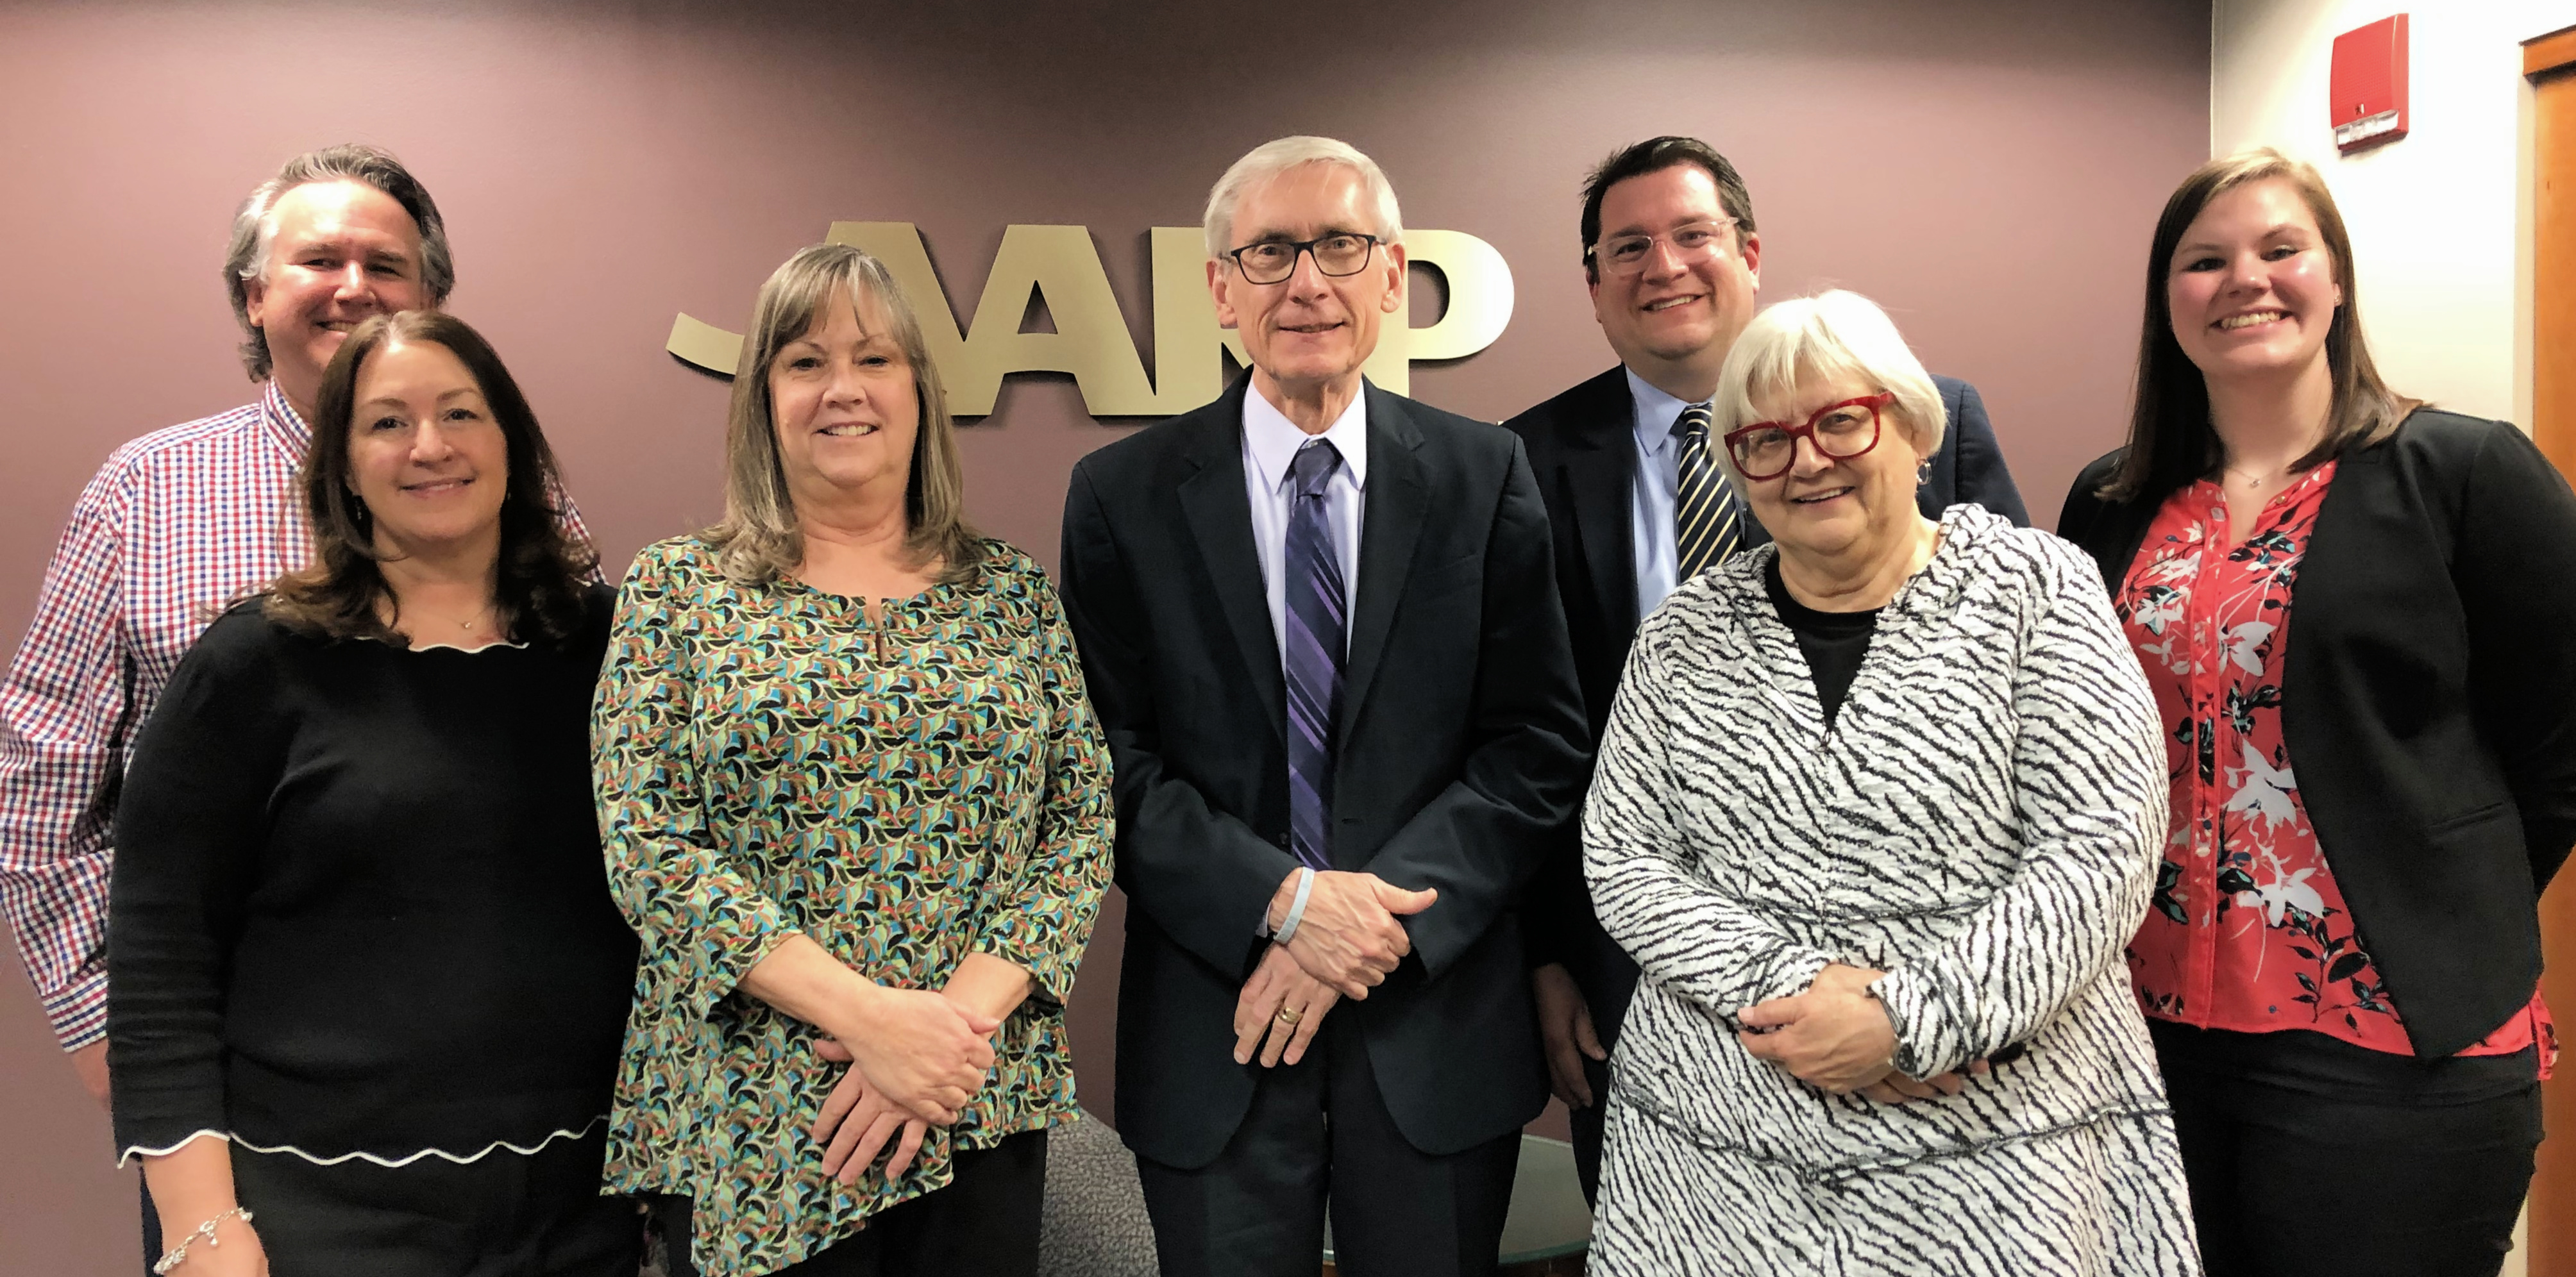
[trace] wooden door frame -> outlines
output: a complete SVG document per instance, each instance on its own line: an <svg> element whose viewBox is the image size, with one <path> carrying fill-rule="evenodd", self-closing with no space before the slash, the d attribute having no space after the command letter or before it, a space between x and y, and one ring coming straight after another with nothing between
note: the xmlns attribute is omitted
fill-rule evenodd
<svg viewBox="0 0 2576 1277"><path fill-rule="evenodd" d="M2531 371L2532 437L2570 479L2576 482L2576 359L2565 352L2576 348L2576 26L2523 42L2523 75L2535 88L2531 169L2534 215ZM2551 1136L2540 1148L2528 1209L2528 1277L2576 1277L2576 1052L2572 1052L2544 1089L2545 1125ZM2563 1023L2562 1036L2576 1037L2576 889L2562 881L2576 874L2562 870L2559 884L2542 899L2540 912L2545 955L2544 996ZM2571 642L2569 635L2534 635L2532 641Z"/></svg>

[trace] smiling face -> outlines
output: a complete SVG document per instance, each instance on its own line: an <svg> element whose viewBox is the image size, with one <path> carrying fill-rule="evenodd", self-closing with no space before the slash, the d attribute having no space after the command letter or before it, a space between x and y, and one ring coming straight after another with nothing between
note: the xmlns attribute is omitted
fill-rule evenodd
<svg viewBox="0 0 2576 1277"><path fill-rule="evenodd" d="M2167 296L2173 333L2183 351L2211 382L2305 374L2325 361L2325 340L2345 295L2336 281L2336 265L2312 214L2293 183L2277 178L2247 182L2212 199L2189 225L2168 265Z"/></svg>
<svg viewBox="0 0 2576 1277"><path fill-rule="evenodd" d="M346 480L370 513L378 550L404 556L486 540L497 553L501 509L508 482L507 440L470 369L448 348L431 342L391 341L368 355L356 374Z"/></svg>
<svg viewBox="0 0 2576 1277"><path fill-rule="evenodd" d="M1769 480L1747 480L1732 474L1753 514L1786 553L1831 560L1867 559L1882 551L1896 553L1920 517L1916 499L1917 471L1925 456L1916 433L1908 427L1899 406L1880 407L1878 442L1861 455L1838 459L1819 454L1811 438L1794 441L1795 458L1787 472ZM1758 421L1801 424L1826 405L1879 394L1883 389L1851 375L1803 378L1792 391L1753 398Z"/></svg>
<svg viewBox="0 0 2576 1277"><path fill-rule="evenodd" d="M1267 387L1327 385L1354 378L1376 346L1382 319L1404 306L1405 257L1401 245L1379 244L1358 273L1336 278L1323 275L1310 254L1300 253L1290 278L1274 284L1250 284L1230 262L1210 261L1209 280L1220 325L1239 330L1258 383ZM1239 248L1261 241L1304 241L1338 233L1381 235L1361 174L1342 163L1314 162L1291 168L1243 192L1233 212L1229 248Z"/></svg>
<svg viewBox="0 0 2576 1277"><path fill-rule="evenodd" d="M1625 235L1658 236L1637 274L1620 275L1604 267L1589 284L1597 320L1621 361L1657 383L1658 368L1697 367L1710 379L1755 312L1754 295L1759 283L1760 237L1729 226L1713 251L1687 259L1664 238L1676 227L1728 218L1716 181L1698 164L1682 164L1617 182L1602 195L1600 224L1602 241Z"/></svg>
<svg viewBox="0 0 2576 1277"><path fill-rule="evenodd" d="M836 290L804 333L781 346L767 373L775 435L790 494L801 510L813 511L849 501L871 486L890 484L900 494L908 482L921 413L914 372L883 316L872 313L864 320L847 294Z"/></svg>
<svg viewBox="0 0 2576 1277"><path fill-rule="evenodd" d="M269 215L275 228L259 276L244 283L248 322L260 329L270 351L275 379L297 410L309 413L324 371L351 329L376 314L415 309L431 304L422 281L422 248L417 225L400 204L384 193L359 181L341 180L299 185L278 197Z"/></svg>

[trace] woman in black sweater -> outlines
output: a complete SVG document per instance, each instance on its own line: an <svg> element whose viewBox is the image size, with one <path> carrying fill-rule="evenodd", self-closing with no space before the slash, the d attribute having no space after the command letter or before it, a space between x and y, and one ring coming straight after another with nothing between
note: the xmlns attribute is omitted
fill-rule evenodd
<svg viewBox="0 0 2576 1277"><path fill-rule="evenodd" d="M2168 1085L2210 1274L2495 1274L2528 1186L2556 1035L2539 992L2537 898L2576 840L2576 493L2514 426L2437 411L2391 393L2374 370L2357 315L2350 241L2323 182L2311 167L2262 150L2213 161L2187 179L2166 207L2151 252L2137 397L2129 445L2088 467L2069 496L2057 530L2095 555L2160 707L2169 752L2171 823L2153 906L2127 954Z"/></svg>
<svg viewBox="0 0 2576 1277"><path fill-rule="evenodd" d="M518 390L488 345L460 320L421 311L373 319L349 336L325 376L303 485L317 560L216 620L182 663L139 739L122 798L111 890L109 1046L121 1156L142 1158L168 1250L155 1270L210 1277L231 1274L634 1274L640 1232L633 1203L599 1195L604 1118L633 979L636 943L607 894L589 780L586 720L613 604L585 548L559 525L552 454Z"/></svg>

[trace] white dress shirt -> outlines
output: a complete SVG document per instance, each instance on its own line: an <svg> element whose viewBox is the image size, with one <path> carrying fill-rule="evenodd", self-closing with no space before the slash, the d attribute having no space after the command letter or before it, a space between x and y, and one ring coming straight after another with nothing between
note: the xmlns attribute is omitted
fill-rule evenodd
<svg viewBox="0 0 2576 1277"><path fill-rule="evenodd" d="M1290 507L1290 466L1296 452L1312 438L1323 438L1341 453L1342 464L1327 483L1326 498L1328 527L1344 585L1345 618L1355 616L1359 550L1367 461L1365 393L1355 394L1350 404L1321 436L1309 436L1253 388L1247 388L1243 421L1243 465L1254 540L1264 580L1266 598L1284 670L1286 608L1284 563ZM1669 571L1671 533L1668 529L1666 557Z"/></svg>

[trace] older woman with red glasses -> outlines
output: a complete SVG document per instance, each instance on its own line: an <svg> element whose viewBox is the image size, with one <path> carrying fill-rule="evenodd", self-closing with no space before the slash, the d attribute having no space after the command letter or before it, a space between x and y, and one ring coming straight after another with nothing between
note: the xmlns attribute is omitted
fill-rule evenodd
<svg viewBox="0 0 2576 1277"><path fill-rule="evenodd" d="M2181 1156L2146 1031L2119 957L2148 903L2167 794L2153 701L2087 559L2072 546L1967 504L1928 520L1915 506L1916 471L1939 445L1939 393L1880 308L1852 293L1832 292L1770 308L1737 341L1704 414L1734 487L1774 540L1683 584L1641 627L1602 746L1584 824L1586 867L1604 929L1638 960L1644 977L1615 1051L1592 1272L1629 1273L2197 1274Z"/></svg>

